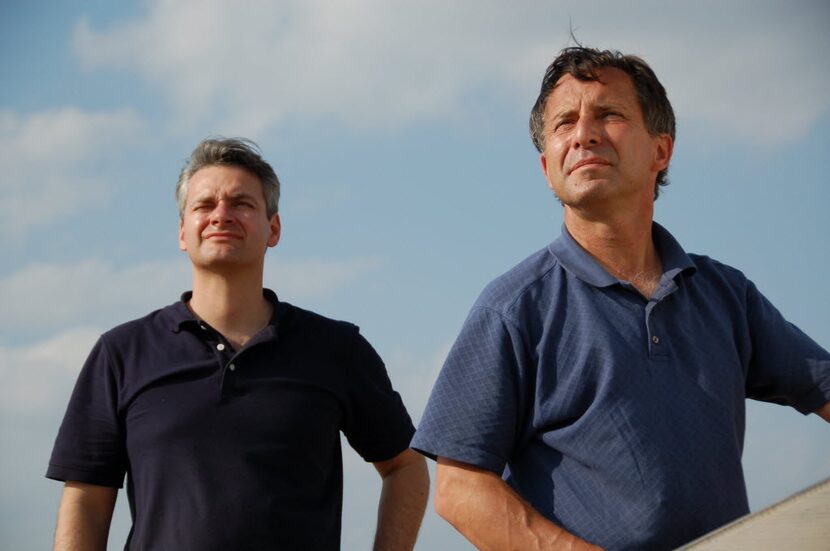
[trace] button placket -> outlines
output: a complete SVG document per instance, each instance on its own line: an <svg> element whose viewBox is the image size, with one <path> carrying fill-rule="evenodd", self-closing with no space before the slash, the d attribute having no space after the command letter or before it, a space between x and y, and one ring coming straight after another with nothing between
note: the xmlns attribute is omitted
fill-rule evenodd
<svg viewBox="0 0 830 551"><path fill-rule="evenodd" d="M665 342L665 335L663 329L658 321L656 314L656 309L661 299L652 297L645 309L645 317L648 342L649 355L653 357L659 357L668 356L669 352Z"/></svg>

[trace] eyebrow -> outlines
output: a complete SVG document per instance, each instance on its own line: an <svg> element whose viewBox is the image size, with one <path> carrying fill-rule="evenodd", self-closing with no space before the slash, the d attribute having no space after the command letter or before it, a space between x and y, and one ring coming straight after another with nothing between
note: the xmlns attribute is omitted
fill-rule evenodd
<svg viewBox="0 0 830 551"><path fill-rule="evenodd" d="M591 106L593 111L619 110L624 111L628 108L622 103L615 102L612 100L608 100L610 101L598 102ZM570 115L579 111L579 108L564 108L559 111L554 111L553 118L560 118L564 116Z"/></svg>
<svg viewBox="0 0 830 551"><path fill-rule="evenodd" d="M235 200L244 199L248 199L256 201L257 198L256 195L248 192L241 191L232 193L227 196L230 199Z"/></svg>
<svg viewBox="0 0 830 551"><path fill-rule="evenodd" d="M256 201L256 195L245 191L237 191L229 194L223 197L232 200L237 200L246 199ZM192 203L197 203L209 201L215 199L215 193L205 192L200 195L196 195L192 200Z"/></svg>

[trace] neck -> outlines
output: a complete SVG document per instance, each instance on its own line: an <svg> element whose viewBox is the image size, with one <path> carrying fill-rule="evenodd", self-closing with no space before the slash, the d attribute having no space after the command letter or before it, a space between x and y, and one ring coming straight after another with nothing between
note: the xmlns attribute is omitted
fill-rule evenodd
<svg viewBox="0 0 830 551"><path fill-rule="evenodd" d="M231 279L225 275L194 269L193 280L193 293L188 305L195 314L218 331L237 349L242 346L268 323L272 314L272 305L263 295L262 273L248 275L236 274Z"/></svg>
<svg viewBox="0 0 830 551"><path fill-rule="evenodd" d="M611 274L621 280L630 282L647 298L651 296L655 290L662 274L662 265L652 238L653 205L647 212L631 212L616 215L612 218L604 217L600 219L589 217L573 209L566 207L564 219L566 227L574 240Z"/></svg>

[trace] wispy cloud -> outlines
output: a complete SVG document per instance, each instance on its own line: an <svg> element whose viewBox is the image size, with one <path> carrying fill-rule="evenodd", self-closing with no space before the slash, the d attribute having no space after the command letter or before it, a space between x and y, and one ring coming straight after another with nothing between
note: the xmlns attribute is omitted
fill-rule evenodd
<svg viewBox="0 0 830 551"><path fill-rule="evenodd" d="M174 301L189 284L188 263L183 259L147 262L123 268L114 267L109 261L89 259L71 263L40 263L32 264L0 280L0 299L3 303L4 315L0 321L0 328L21 331L28 329L45 333L72 324L94 324L98 326L109 326L138 316Z"/></svg>
<svg viewBox="0 0 830 551"><path fill-rule="evenodd" d="M0 411L5 414L53 416L59 411L63 410L78 373L93 344L100 334L99 329L87 328L75 328L58 334L52 338L29 345L21 346L0 346Z"/></svg>
<svg viewBox="0 0 830 551"><path fill-rule="evenodd" d="M369 0L345 3L330 0L270 2L255 1L241 2L218 1L177 3L162 0L149 3L145 17L99 30L82 20L75 29L74 48L85 67L108 68L135 71L164 90L182 124L219 116L222 126L256 136L287 119L310 119L343 123L360 128L388 127L447 115L455 106L463 90L480 81L480 63L499 52L491 40L470 42L468 33L457 27L466 19L485 19L476 11L432 1L417 5ZM467 29L483 30L475 23Z"/></svg>
<svg viewBox="0 0 830 551"><path fill-rule="evenodd" d="M139 316L177 300L180 293L190 287L190 266L185 257L154 261L148 261L124 267L114 266L110 261L89 259L71 263L34 263L0 280L0 301L4 313L0 318L0 329L19 332L36 331L42 334L79 323L107 327ZM276 259L268 256L265 282L290 300L324 299L377 267L381 261L373 258L330 259Z"/></svg>
<svg viewBox="0 0 830 551"><path fill-rule="evenodd" d="M666 10L661 2L622 6L613 1L591 3L534 1L521 3L464 1L448 3L435 0L413 3L377 0L344 3L332 0L270 2L217 0L197 2L150 1L144 16L97 30L84 19L75 28L74 48L82 63L89 68L108 68L136 72L161 89L170 101L178 126L209 120L237 132L258 135L288 120L334 121L360 129L393 127L480 111L487 99L505 94L529 106L545 65L568 40L568 29L573 24L580 39L590 45L615 48L645 55L667 84L682 122L695 121L737 137L774 145L799 138L830 106L826 90L830 82L823 58L830 44L826 29L828 10L815 3L798 10L772 3L695 3ZM696 37L693 50L677 36Z"/></svg>
<svg viewBox="0 0 830 551"><path fill-rule="evenodd" d="M275 290L290 300L304 300L325 298L380 266L382 261L377 258L327 259L314 258L286 260L266 257L266 286L272 285Z"/></svg>
<svg viewBox="0 0 830 551"><path fill-rule="evenodd" d="M416 425L425 407L431 391L436 379L452 345L452 341L447 341L431 353L419 357L403 349L394 350L385 360L392 383L401 395Z"/></svg>
<svg viewBox="0 0 830 551"><path fill-rule="evenodd" d="M0 192L3 196L0 206L0 242L18 242L33 228L46 225L56 218L104 204L110 192L109 184L101 175L103 166L113 151L134 139L142 125L135 113L129 110L110 112L88 112L73 108L62 108L23 116L8 110L0 111L0 164L3 168L3 177L0 181Z"/></svg>

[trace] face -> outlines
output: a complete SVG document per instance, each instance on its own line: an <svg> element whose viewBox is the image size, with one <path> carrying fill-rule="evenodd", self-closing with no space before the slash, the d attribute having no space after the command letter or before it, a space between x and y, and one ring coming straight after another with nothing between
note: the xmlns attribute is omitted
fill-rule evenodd
<svg viewBox="0 0 830 551"><path fill-rule="evenodd" d="M190 179L180 226L179 241L180 249L187 252L195 268L215 269L224 267L263 266L265 250L278 244L281 229L279 216L275 214L269 219L266 213L266 204L260 181L257 177L242 168L229 166L210 166L197 171Z"/></svg>
<svg viewBox="0 0 830 551"><path fill-rule="evenodd" d="M669 135L652 136L648 132L631 78L620 69L604 68L596 71L600 81L581 81L569 75L562 77L547 98L544 115L544 149L541 155L541 164L549 185L566 208L598 211L602 209L629 209L637 203L650 207L653 202L654 187L657 173L668 166L672 149L672 141Z"/></svg>

